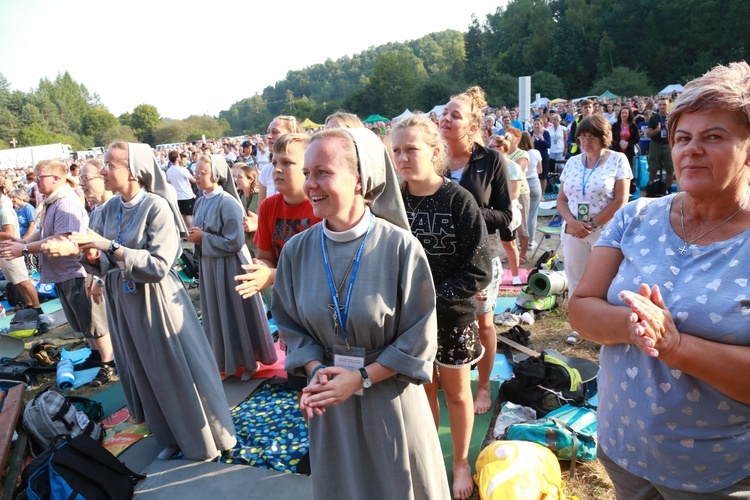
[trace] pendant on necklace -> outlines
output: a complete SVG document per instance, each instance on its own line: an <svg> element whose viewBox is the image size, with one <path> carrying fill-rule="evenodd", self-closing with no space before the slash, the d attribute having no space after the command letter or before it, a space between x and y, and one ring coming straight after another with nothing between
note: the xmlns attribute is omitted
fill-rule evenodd
<svg viewBox="0 0 750 500"><path fill-rule="evenodd" d="M688 253L689 251L689 249L687 245L684 245L678 248L678 252L680 255L684 255Z"/></svg>
<svg viewBox="0 0 750 500"><path fill-rule="evenodd" d="M338 315L336 310L336 306L333 304L328 304L328 308L332 311L333 324L334 330L334 335L338 335L339 329L339 322ZM343 311L343 307L339 305L339 310Z"/></svg>

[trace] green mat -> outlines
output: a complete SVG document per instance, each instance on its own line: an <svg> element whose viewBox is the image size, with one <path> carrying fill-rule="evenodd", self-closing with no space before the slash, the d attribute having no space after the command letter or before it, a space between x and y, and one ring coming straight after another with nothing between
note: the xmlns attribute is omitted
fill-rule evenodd
<svg viewBox="0 0 750 500"><path fill-rule="evenodd" d="M490 392L492 399L492 404L489 411L480 415L475 414L473 430L471 436L468 459L470 465L474 474L474 466L480 452L482 443L488 431L491 424L499 389L500 381L491 381L491 388ZM449 482L452 485L452 474L453 450L450 433L448 410L445 404L445 398L442 388L439 392L440 411L440 424L438 432ZM472 394L476 394L477 386L477 380L471 381Z"/></svg>
<svg viewBox="0 0 750 500"><path fill-rule="evenodd" d="M122 408L125 407L126 403L121 383L119 381L113 383L108 387L90 397L103 405L105 419Z"/></svg>

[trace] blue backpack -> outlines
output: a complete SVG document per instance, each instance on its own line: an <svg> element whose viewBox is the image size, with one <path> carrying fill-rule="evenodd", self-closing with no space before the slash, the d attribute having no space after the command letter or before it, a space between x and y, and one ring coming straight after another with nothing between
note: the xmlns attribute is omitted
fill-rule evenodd
<svg viewBox="0 0 750 500"><path fill-rule="evenodd" d="M559 460L571 460L571 478L574 477L576 460L588 461L596 459L597 435L597 425L596 410L586 406L576 406L567 404L547 414L545 418L512 425L507 429L505 439L531 441L545 446L555 453Z"/></svg>
<svg viewBox="0 0 750 500"><path fill-rule="evenodd" d="M58 436L47 450L27 466L22 473L22 480L19 490L25 492L28 499L33 500L49 499L54 500L106 500L128 500L133 497L135 483L146 477L130 470L94 439L82 434L72 439L67 436Z"/></svg>

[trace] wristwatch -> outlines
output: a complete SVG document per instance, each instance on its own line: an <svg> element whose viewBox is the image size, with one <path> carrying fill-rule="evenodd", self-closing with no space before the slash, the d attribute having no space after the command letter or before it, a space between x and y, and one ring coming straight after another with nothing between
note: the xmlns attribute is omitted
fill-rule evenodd
<svg viewBox="0 0 750 500"><path fill-rule="evenodd" d="M365 390L366 389L370 388L372 385L372 381L364 367L359 369L362 377L362 386Z"/></svg>
<svg viewBox="0 0 750 500"><path fill-rule="evenodd" d="M100 287L104 287L105 283L103 282L105 281L98 277L95 277L94 280L95 284Z"/></svg>
<svg viewBox="0 0 750 500"><path fill-rule="evenodd" d="M28 245L25 243L24 243L22 251L23 256L28 256L30 255L30 251L28 249Z"/></svg>
<svg viewBox="0 0 750 500"><path fill-rule="evenodd" d="M590 225L595 229L597 229L599 227L595 220L592 217L589 221Z"/></svg>
<svg viewBox="0 0 750 500"><path fill-rule="evenodd" d="M121 245L115 240L112 240L109 245L108 254L113 255L117 249L119 249Z"/></svg>

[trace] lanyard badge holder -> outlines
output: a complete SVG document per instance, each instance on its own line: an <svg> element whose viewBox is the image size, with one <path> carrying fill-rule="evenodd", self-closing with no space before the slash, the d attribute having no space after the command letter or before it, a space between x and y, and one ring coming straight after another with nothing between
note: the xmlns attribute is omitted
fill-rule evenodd
<svg viewBox="0 0 750 500"><path fill-rule="evenodd" d="M370 223L363 239L355 255L344 306L340 305L337 292L334 283L327 251L325 245L325 234L321 230L321 245L326 275L333 304L328 306L333 310L334 333L338 336L339 330L346 345L335 345L333 350L334 354L334 366L342 367L348 370L357 371L365 367L366 349L359 347L353 347L349 344L345 328L348 315L353 287L364 246L373 224L374 217L371 215ZM362 388L353 394L360 396L365 395Z"/></svg>

